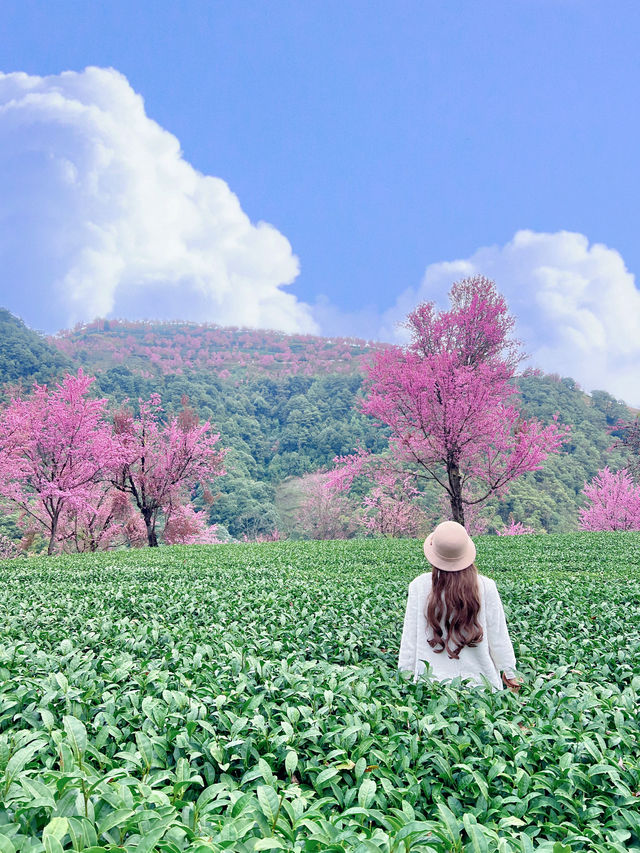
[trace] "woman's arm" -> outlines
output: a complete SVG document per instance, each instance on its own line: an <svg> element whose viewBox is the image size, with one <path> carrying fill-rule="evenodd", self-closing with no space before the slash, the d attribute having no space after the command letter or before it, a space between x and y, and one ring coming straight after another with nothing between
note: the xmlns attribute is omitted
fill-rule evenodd
<svg viewBox="0 0 640 853"><path fill-rule="evenodd" d="M409 586L408 595L399 654L398 669L405 670L414 671L416 659L416 641L418 606L418 598L416 585L412 582Z"/></svg>
<svg viewBox="0 0 640 853"><path fill-rule="evenodd" d="M487 620L489 652L498 672L503 672L503 681L508 687L513 688L520 682L516 675L516 662L515 655L508 631L503 605L495 582L491 581L489 585L490 592L487 602Z"/></svg>
<svg viewBox="0 0 640 853"><path fill-rule="evenodd" d="M513 677L509 678L503 671L502 676L502 680L505 685L510 689L517 693L519 691L522 680L517 677Z"/></svg>

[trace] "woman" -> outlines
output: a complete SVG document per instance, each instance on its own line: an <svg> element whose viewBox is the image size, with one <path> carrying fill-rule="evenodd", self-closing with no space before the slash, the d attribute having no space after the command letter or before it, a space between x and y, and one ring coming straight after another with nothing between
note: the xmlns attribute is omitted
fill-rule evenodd
<svg viewBox="0 0 640 853"><path fill-rule="evenodd" d="M516 662L501 600L495 582L491 579L479 574L475 565L476 548L463 526L452 520L438 525L424 543L424 553L432 568L431 572L422 574L410 582L399 656L398 669L413 671L415 682L426 669L425 662L431 664L433 676L438 680L460 677L481 685L483 674L496 690L503 690L502 682L517 693L521 682L516 676Z"/></svg>

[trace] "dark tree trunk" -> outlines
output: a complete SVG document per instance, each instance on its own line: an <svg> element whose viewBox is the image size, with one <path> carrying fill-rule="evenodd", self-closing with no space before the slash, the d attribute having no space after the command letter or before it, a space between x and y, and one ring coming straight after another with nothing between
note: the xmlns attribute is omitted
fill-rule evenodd
<svg viewBox="0 0 640 853"><path fill-rule="evenodd" d="M149 547L158 547L158 542L155 530L155 521L153 517L153 511L149 510L143 510L143 517L145 522Z"/></svg>
<svg viewBox="0 0 640 853"><path fill-rule="evenodd" d="M55 515L52 519L51 523L50 536L47 553L49 556L53 555L55 548L55 539L57 531L58 519L58 515Z"/></svg>
<svg viewBox="0 0 640 853"><path fill-rule="evenodd" d="M464 508L462 500L462 492L460 472L457 464L453 463L449 465L448 471L449 483L451 487L450 499L452 514L452 519L464 526Z"/></svg>

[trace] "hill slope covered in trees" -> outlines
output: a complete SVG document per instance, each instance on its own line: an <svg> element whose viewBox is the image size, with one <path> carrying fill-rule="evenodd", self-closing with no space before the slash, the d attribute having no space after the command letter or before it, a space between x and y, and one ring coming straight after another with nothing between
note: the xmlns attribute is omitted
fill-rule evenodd
<svg viewBox="0 0 640 853"><path fill-rule="evenodd" d="M72 369L74 363L56 346L51 344L36 332L30 329L18 318L5 309L0 308L0 385L5 387L10 384L21 384L28 388L35 380L41 383L60 375L66 369Z"/></svg>
<svg viewBox="0 0 640 853"><path fill-rule="evenodd" d="M71 360L104 370L124 365L135 375L147 378L160 375L179 375L189 371L207 371L224 379L248 369L255 375L315 375L328 373L351 374L360 371L362 359L385 344L353 338L327 338L309 335L293 335L275 331L248 329L182 322L153 323L118 320L97 320L59 333L48 340Z"/></svg>
<svg viewBox="0 0 640 853"><path fill-rule="evenodd" d="M129 397L132 401L158 391L166 411L177 411L186 397L202 419L210 419L221 436L221 445L232 448L226 460L227 474L218 480L219 494L208 510L211 522L224 525L234 537L267 533L277 527L295 535L295 509L301 500L305 475L331 464L334 456L350 453L359 445L380 453L387 445L387 431L358 411L365 360L383 344L353 339L335 339L180 323L130 323L123 321L96 321L45 340L5 312L4 352L10 354L0 364L0 384L41 380L80 368L97 377L97 391L116 404ZM492 501L486 510L495 530L511 516L544 531L559 532L575 529L582 487L605 463L616 469L626 462L622 454L607 451L612 441L607 429L630 410L603 390L587 395L569 377L534 375L518 379L521 403L526 413L548 423L557 411L562 422L573 424L572 436L563 453L548 459L543 470L519 478L502 502ZM202 496L194 495L194 504L202 506ZM435 493L428 492L426 502L435 501Z"/></svg>

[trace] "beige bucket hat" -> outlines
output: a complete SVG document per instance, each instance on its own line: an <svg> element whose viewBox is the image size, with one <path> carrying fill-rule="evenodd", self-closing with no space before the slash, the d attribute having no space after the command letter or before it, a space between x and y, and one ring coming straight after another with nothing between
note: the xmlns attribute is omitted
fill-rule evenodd
<svg viewBox="0 0 640 853"><path fill-rule="evenodd" d="M468 567L474 562L476 555L476 547L463 526L456 521L445 521L438 525L432 533L425 539L423 547L425 555L430 564L442 570L451 572L460 571Z"/></svg>

